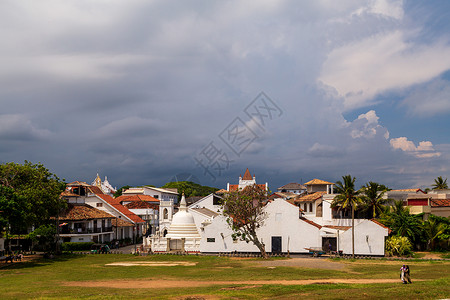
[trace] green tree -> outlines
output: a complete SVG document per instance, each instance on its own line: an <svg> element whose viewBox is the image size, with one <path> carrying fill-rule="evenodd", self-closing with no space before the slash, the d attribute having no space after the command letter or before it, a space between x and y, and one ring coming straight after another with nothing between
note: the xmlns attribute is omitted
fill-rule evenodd
<svg viewBox="0 0 450 300"><path fill-rule="evenodd" d="M402 200L394 201L394 205L390 208L392 209L382 215L380 221L392 230L392 235L399 236L403 236L408 237L411 241L416 242L421 235L421 221L422 215L410 215L409 211L404 205Z"/></svg>
<svg viewBox="0 0 450 300"><path fill-rule="evenodd" d="M233 232L233 239L239 239L247 242L252 242L260 251L263 258L268 258L267 254L265 250L265 246L259 239L257 235L257 230L263 225L268 213L263 211L267 201L267 192L256 185L252 186L248 186L241 190L229 193L224 197L223 208L223 213L226 218L229 225Z"/></svg>
<svg viewBox="0 0 450 300"><path fill-rule="evenodd" d="M215 192L219 189L216 188L207 186L203 186L199 184L189 181L180 181L178 182L169 182L162 186L162 188L175 188L179 191L178 192L180 196L182 193L184 193L186 198L194 196L199 196L203 197ZM179 200L181 199L181 196L180 197L179 195Z"/></svg>
<svg viewBox="0 0 450 300"><path fill-rule="evenodd" d="M352 221L352 256L354 257L355 253L354 246L354 214L356 206L361 202L360 196L360 191L355 189L355 178L350 175L346 175L342 177L343 182L337 181L335 185L335 191L339 194L335 196L333 201L331 207L338 207L338 209L351 209Z"/></svg>
<svg viewBox="0 0 450 300"><path fill-rule="evenodd" d="M35 164L25 161L24 165L13 163L0 164L0 211L3 211L2 218L8 222L12 230L20 233L32 226L38 227L48 223L51 218L57 218L60 211L65 206L65 202L60 196L61 192L65 190L65 183L47 169L41 164Z"/></svg>
<svg viewBox="0 0 450 300"><path fill-rule="evenodd" d="M55 238L56 233L56 229L55 225L51 224L47 224L49 225L42 225L26 236L33 241L33 242L38 244L45 252L49 252L53 249L56 242L57 242Z"/></svg>
<svg viewBox="0 0 450 300"><path fill-rule="evenodd" d="M371 211L371 216L376 219L384 210L384 204L389 200L384 198L385 192L386 194L387 188L383 185L381 185L375 182L369 181L366 185L361 188L361 199L366 209Z"/></svg>
<svg viewBox="0 0 450 300"><path fill-rule="evenodd" d="M443 176L440 176L433 180L436 183L432 184L433 190L446 189L448 189L447 181L447 177L445 180L441 177Z"/></svg>
<svg viewBox="0 0 450 300"><path fill-rule="evenodd" d="M121 196L123 192L124 191L132 187L128 185L126 185L120 188L115 192L113 196L114 196L114 198Z"/></svg>
<svg viewBox="0 0 450 300"><path fill-rule="evenodd" d="M424 236L425 236L427 243L427 250L435 250L437 241L448 239L448 235L446 234L448 230L448 226L446 223L442 222L437 218L433 218L431 215L430 218L427 220L423 222L423 228L422 226Z"/></svg>

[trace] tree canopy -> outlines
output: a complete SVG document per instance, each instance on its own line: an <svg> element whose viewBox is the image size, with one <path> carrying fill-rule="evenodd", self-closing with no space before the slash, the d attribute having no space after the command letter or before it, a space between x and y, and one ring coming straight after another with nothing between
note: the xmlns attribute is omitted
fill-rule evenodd
<svg viewBox="0 0 450 300"><path fill-rule="evenodd" d="M228 223L233 232L233 239L239 239L248 242L252 242L260 250L262 257L267 258L264 244L259 239L257 235L257 229L263 226L264 222L267 217L267 213L264 212L264 207L267 202L267 196L266 191L260 188L256 185L248 186L241 190L229 193L224 197L223 208L223 213L227 219L227 223Z"/></svg>
<svg viewBox="0 0 450 300"><path fill-rule="evenodd" d="M0 212L0 221L4 227L7 223L11 228L12 232L16 232L21 233L33 225L36 227L48 223L51 217L56 217L61 209L65 206L65 202L60 196L61 192L65 190L65 183L47 169L40 163L34 165L26 160L24 164L8 163L0 165Z"/></svg>
<svg viewBox="0 0 450 300"><path fill-rule="evenodd" d="M432 184L432 188L433 190L444 189L448 189L447 181L447 177L445 180L441 177L443 176L440 176L433 180L436 183Z"/></svg>
<svg viewBox="0 0 450 300"><path fill-rule="evenodd" d="M189 181L180 181L178 182L170 182L165 184L162 188L177 188L180 195L184 192L186 198L194 196L199 196L203 197L215 192L219 189L217 188L207 186L203 186L199 184Z"/></svg>
<svg viewBox="0 0 450 300"><path fill-rule="evenodd" d="M384 199L384 196L387 190L387 188L383 185L381 185L375 182L370 181L364 185L361 189L361 199L366 210L371 211L371 218L376 218L383 213L384 209L384 205L388 199Z"/></svg>
<svg viewBox="0 0 450 300"><path fill-rule="evenodd" d="M331 207L338 207L338 209L346 209L351 208L352 218L352 256L354 257L355 250L354 249L354 212L357 205L361 202L360 195L360 190L355 190L355 178L350 175L342 176L343 182L337 181L335 185L335 190L339 194L335 196Z"/></svg>

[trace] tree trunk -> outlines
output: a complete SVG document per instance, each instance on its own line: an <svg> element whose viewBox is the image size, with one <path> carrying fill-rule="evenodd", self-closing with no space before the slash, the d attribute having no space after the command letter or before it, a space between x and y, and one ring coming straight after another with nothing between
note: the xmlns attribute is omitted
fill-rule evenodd
<svg viewBox="0 0 450 300"><path fill-rule="evenodd" d="M354 206L352 203L352 258L356 257L355 256L354 238Z"/></svg>
<svg viewBox="0 0 450 300"><path fill-rule="evenodd" d="M265 245L261 243L257 237L255 235L255 240L254 238L253 243L257 246L260 251L261 255L265 260L266 258L267 260L268 256L265 250Z"/></svg>

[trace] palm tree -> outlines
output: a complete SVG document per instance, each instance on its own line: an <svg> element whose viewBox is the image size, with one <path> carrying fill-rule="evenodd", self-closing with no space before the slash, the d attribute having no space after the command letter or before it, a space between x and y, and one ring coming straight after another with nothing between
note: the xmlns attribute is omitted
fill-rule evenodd
<svg viewBox="0 0 450 300"><path fill-rule="evenodd" d="M360 191L355 189L355 178L350 175L346 175L342 177L343 182L337 181L335 185L337 195L335 197L331 206L332 207L339 207L339 209L346 209L351 208L352 216L352 257L354 257L354 211L356 206L360 201L359 195Z"/></svg>
<svg viewBox="0 0 450 300"><path fill-rule="evenodd" d="M444 181L442 177L443 176L440 176L433 180L436 182L433 185L432 183L433 190L444 189L448 189L447 181L447 177Z"/></svg>
<svg viewBox="0 0 450 300"><path fill-rule="evenodd" d="M387 190L387 188L383 185L381 185L375 182L370 181L364 186L361 189L362 194L361 199L364 203L367 209L371 209L373 218L375 218L380 215L383 211L384 205L388 200L383 198Z"/></svg>
<svg viewBox="0 0 450 300"><path fill-rule="evenodd" d="M445 232L446 228L444 224L437 221L433 219L429 219L423 223L423 231L427 239L427 249L430 250L434 250L435 248L436 241L440 239L441 237Z"/></svg>

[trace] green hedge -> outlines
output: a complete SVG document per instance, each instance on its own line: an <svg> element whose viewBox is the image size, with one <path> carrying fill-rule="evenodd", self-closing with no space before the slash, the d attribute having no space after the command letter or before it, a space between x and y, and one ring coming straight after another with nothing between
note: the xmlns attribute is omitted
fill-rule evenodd
<svg viewBox="0 0 450 300"><path fill-rule="evenodd" d="M66 242L61 245L62 252L63 251L79 251L90 250L92 245L95 243L93 242Z"/></svg>

